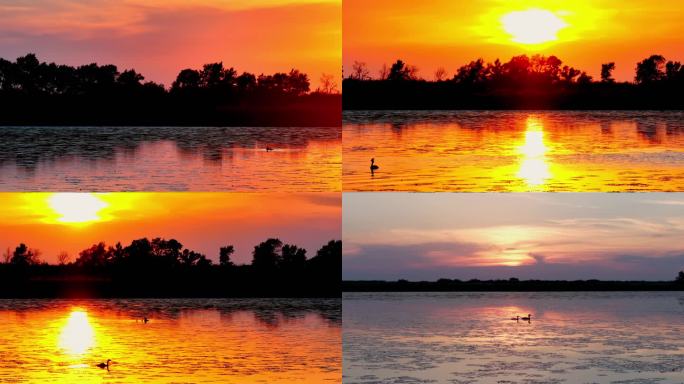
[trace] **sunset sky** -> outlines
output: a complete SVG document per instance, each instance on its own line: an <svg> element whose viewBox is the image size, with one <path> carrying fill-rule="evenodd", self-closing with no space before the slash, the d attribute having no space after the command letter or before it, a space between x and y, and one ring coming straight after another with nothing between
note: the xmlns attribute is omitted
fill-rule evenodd
<svg viewBox="0 0 684 384"><path fill-rule="evenodd" d="M662 193L632 194L572 193L554 194L541 193L435 194L386 193L356 193L344 195L343 240L344 244L343 279L434 280L439 278L492 279L516 277L526 279L616 279L671 280L684 268L684 194Z"/></svg>
<svg viewBox="0 0 684 384"><path fill-rule="evenodd" d="M198 68L205 63L223 61L225 66L234 66L239 72L270 73L298 68L309 75L315 88L322 73L339 75L341 62L341 5L339 0L201 0L193 1L171 0L6 0L0 4L0 57L12 60L29 52L36 53L41 60L72 65L79 65L94 62L101 64L116 64L120 70L133 68L151 80L170 86L178 72L185 68Z"/></svg>
<svg viewBox="0 0 684 384"><path fill-rule="evenodd" d="M537 53L557 56L567 64L583 70L598 79L601 63L614 61L617 65L613 76L619 80L633 80L635 63L652 54L661 54L669 59L683 61L684 31L681 21L684 17L684 7L676 0L649 1L645 0L628 0L617 2L609 0L488 0L462 1L436 0L425 2L406 0L378 0L371 2L359 0L344 0L343 5L343 46L344 68L349 71L354 61L366 62L374 77L383 63L390 64L399 58L419 68L419 76L431 80L437 68L444 67L451 77L459 66L480 57L488 61L500 58L505 61L516 55Z"/></svg>
<svg viewBox="0 0 684 384"><path fill-rule="evenodd" d="M201 252L217 262L220 246L232 244L236 250L234 261L239 264L251 262L251 252L254 246L270 237L278 237L284 242L306 248L308 257L313 257L318 249L330 240L340 238L341 228L340 193L291 194L267 193L111 193L107 194L41 193L0 193L0 203L3 213L3 220L0 224L0 244L3 254L9 246L12 250L21 242L41 251L41 259L53 264L61 251L69 252L72 261L78 256L78 252L100 241L113 245L118 241L127 246L131 240L146 237L175 238L187 248Z"/></svg>

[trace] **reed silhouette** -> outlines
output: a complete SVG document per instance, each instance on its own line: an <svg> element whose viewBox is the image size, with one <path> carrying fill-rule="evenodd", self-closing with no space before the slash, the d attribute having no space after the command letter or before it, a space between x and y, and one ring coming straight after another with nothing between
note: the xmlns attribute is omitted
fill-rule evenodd
<svg viewBox="0 0 684 384"><path fill-rule="evenodd" d="M504 63L498 59L488 64L482 59L475 60L456 69L452 78L448 79L446 71L442 66L435 71L434 80L426 80L419 77L417 68L399 59L389 67L383 65L378 78L372 78L364 62L354 62L350 74L343 81L343 108L347 110L402 109L684 109L684 70L680 62L668 61L661 55L653 55L636 64L634 82L616 82L611 75L616 67L614 62L602 64L600 81L595 81L585 72L564 64L558 57L537 55L532 56L520 55Z"/></svg>
<svg viewBox="0 0 684 384"><path fill-rule="evenodd" d="M99 65L94 63L75 67L42 62L32 53L11 61L0 58L0 125L63 125L271 125L338 126L340 122L341 101L332 77L323 75L320 89L311 92L309 76L296 69L283 73L255 75L247 72L240 74L233 68L225 68L222 62L205 64L202 69L182 69L169 89L160 84L145 80L144 76L132 69L121 71L114 65Z"/></svg>
<svg viewBox="0 0 684 384"><path fill-rule="evenodd" d="M254 247L251 264L237 265L230 259L235 249L231 244L220 248L218 265L205 255L186 248L175 239L143 238L132 241L127 247L119 243L112 246L101 242L82 250L73 262L69 262L67 257L61 257L58 265L40 262L39 252L22 243L13 250L8 249L0 266L0 296L5 297L275 297L340 297L342 243L338 240L332 240L321 247L313 257L307 259L307 250L274 238L268 239Z"/></svg>

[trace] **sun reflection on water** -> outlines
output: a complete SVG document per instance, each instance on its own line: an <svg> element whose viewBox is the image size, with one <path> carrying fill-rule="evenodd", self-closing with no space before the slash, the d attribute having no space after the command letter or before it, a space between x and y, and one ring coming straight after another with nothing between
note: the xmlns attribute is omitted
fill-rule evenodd
<svg viewBox="0 0 684 384"><path fill-rule="evenodd" d="M549 166L546 155L549 149L544 140L544 133L543 126L540 120L531 116L526 119L526 127L524 143L517 148L517 152L522 156L517 176L525 180L526 183L531 186L539 186L545 183L545 180L551 177Z"/></svg>
<svg viewBox="0 0 684 384"><path fill-rule="evenodd" d="M95 342L95 335L93 327L90 322L87 312L79 309L74 309L66 320L61 330L58 341L59 348L69 355L74 356L82 355L94 346Z"/></svg>

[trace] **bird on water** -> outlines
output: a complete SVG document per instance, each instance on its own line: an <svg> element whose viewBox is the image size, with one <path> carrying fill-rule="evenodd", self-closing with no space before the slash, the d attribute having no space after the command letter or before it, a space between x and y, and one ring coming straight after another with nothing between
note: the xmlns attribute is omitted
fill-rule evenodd
<svg viewBox="0 0 684 384"><path fill-rule="evenodd" d="M106 363L100 363L96 365L98 367L102 369L106 369L109 370L109 366L110 366L111 359L108 359Z"/></svg>
<svg viewBox="0 0 684 384"><path fill-rule="evenodd" d="M370 169L372 171L379 169L379 166L375 165L374 158L371 158L371 162Z"/></svg>

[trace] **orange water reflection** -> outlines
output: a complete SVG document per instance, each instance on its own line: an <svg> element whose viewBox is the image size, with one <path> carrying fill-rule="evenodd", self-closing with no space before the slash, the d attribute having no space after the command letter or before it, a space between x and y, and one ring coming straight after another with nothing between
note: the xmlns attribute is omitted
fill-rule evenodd
<svg viewBox="0 0 684 384"><path fill-rule="evenodd" d="M323 302L323 306L311 301L303 304L294 300L282 304L275 301L183 300L157 300L43 301L29 300L16 304L17 310L8 309L12 304L3 303L0 318L4 326L0 346L0 356L4 356L0 377L0 382L20 379L25 382L80 383L99 383L103 381L126 383L152 382L157 383L199 382L271 383L324 382L339 382L341 377L341 334L339 318L339 300ZM112 360L109 371L94 366L108 359ZM142 316L149 316L151 322L144 324Z"/></svg>
<svg viewBox="0 0 684 384"><path fill-rule="evenodd" d="M81 355L85 353L95 345L95 333L93 327L90 322L87 312L80 309L74 309L65 320L64 324L61 328L58 339L58 346L67 354L73 356Z"/></svg>
<svg viewBox="0 0 684 384"><path fill-rule="evenodd" d="M335 127L100 127L0 127L0 133L7 139L0 141L0 189L7 191L170 191L294 191L300 192L341 191L341 127Z"/></svg>
<svg viewBox="0 0 684 384"><path fill-rule="evenodd" d="M599 191L684 191L684 112L560 112L556 111L476 112L423 112L417 111L391 112L345 112L343 131L343 190L351 191ZM369 159L374 157L380 169L370 174Z"/></svg>

